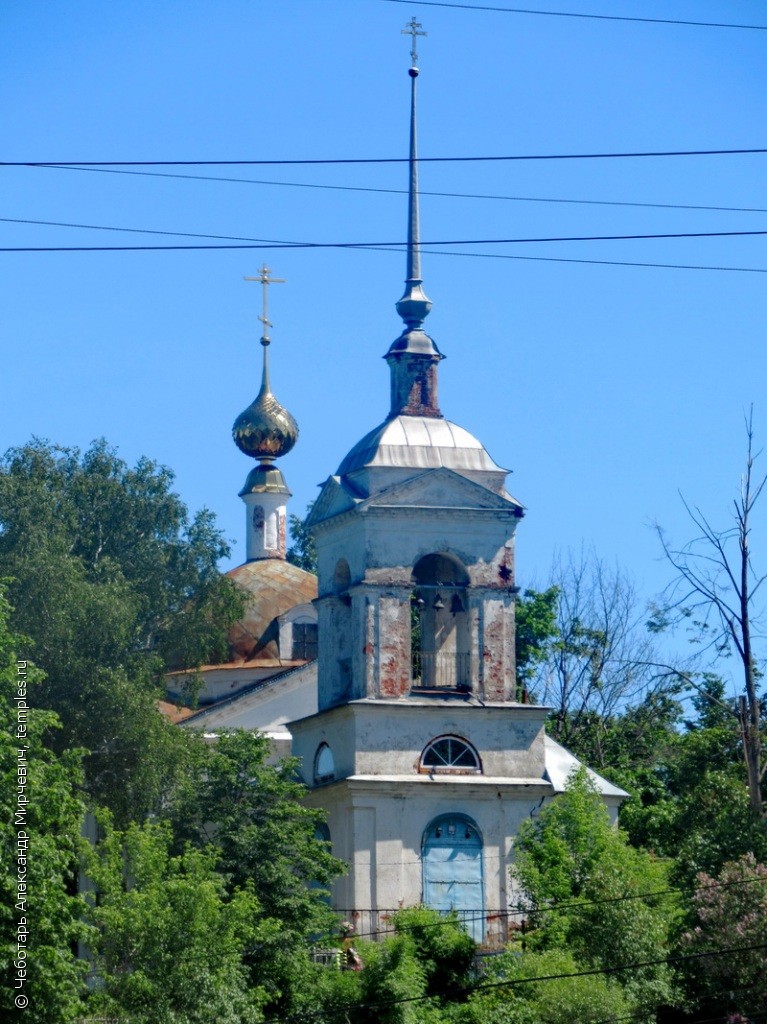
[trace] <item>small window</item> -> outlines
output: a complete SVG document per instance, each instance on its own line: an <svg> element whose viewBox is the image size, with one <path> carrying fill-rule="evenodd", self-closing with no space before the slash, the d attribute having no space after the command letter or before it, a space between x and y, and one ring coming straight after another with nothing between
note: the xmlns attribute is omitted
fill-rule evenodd
<svg viewBox="0 0 767 1024"><path fill-rule="evenodd" d="M422 754L419 769L425 772L481 773L481 765L479 757L474 748L464 740L455 736L444 736L434 740L426 746Z"/></svg>
<svg viewBox="0 0 767 1024"><path fill-rule="evenodd" d="M317 659L318 637L318 628L317 623L300 623L294 622L292 626L292 659L310 661Z"/></svg>
<svg viewBox="0 0 767 1024"><path fill-rule="evenodd" d="M315 756L314 769L314 779L315 783L322 783L330 781L335 778L335 769L334 760L331 749L327 743L321 743Z"/></svg>

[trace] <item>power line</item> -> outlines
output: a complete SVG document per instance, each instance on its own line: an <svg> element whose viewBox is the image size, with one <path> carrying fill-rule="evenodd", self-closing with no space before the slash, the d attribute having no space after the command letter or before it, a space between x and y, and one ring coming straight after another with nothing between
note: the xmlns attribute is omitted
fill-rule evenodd
<svg viewBox="0 0 767 1024"><path fill-rule="evenodd" d="M494 990L502 988L516 988L522 985L533 984L548 981L593 976L618 974L627 971L653 966L669 965L736 953L767 949L767 942L750 945L712 950L691 954L640 961L606 968L596 968L575 972L561 973L478 984L472 988L471 992ZM398 1005L428 1001L439 997L435 995L419 995L399 998L376 1003L363 1003L349 1004L332 1008L331 1012L340 1014L358 1010L378 1010L385 1009ZM274 1018L267 1020L264 1024L284 1024L297 1020L319 1017L329 1011L323 1010L309 1011L282 1018Z"/></svg>
<svg viewBox="0 0 767 1024"><path fill-rule="evenodd" d="M645 261L626 261L577 258L532 256L495 253L454 252L424 248L421 253L435 256L480 259L496 259L577 264L601 266L618 266L657 269L672 269L702 271L751 273L767 273L767 268L664 263ZM90 225L8 218L0 218L0 222L23 223L97 230L129 232L212 238L237 238L241 236L226 236L95 225ZM403 253L407 250L402 247L379 247L372 245L359 245L359 249L370 251L380 251L392 253ZM21 251L62 251L58 249L30 248ZM154 247L124 247L123 251L132 249L143 251ZM268 243L275 240L248 239ZM73 246L63 251L79 251ZM170 248L196 248L192 247L165 247ZM0 252L13 250L0 248ZM87 251L101 251L96 248ZM282 243L292 245L296 243Z"/></svg>
<svg viewBox="0 0 767 1024"><path fill-rule="evenodd" d="M409 190L367 186L349 186L318 183L295 182L214 176L114 169L98 167L42 165L43 169L55 169L101 173L227 183L237 183L322 190L407 195ZM550 197L517 196L418 190L421 196L501 201L588 205L729 212L767 213L767 208L743 207L732 207L728 206L575 199Z"/></svg>
<svg viewBox="0 0 767 1024"><path fill-rule="evenodd" d="M328 158L249 160L179 160L65 161L59 160L37 161L0 161L0 167L119 167L142 166L250 166L305 165L397 164L408 163L409 157L392 157L388 158ZM728 155L754 155L767 153L767 148L739 148L733 149L656 151L499 155L435 157L419 157L419 163L481 162L605 159L653 158Z"/></svg>
<svg viewBox="0 0 767 1024"><path fill-rule="evenodd" d="M495 12L586 19L595 20L697 27L755 30L767 30L767 25L758 25L731 23L701 22L684 20L607 15L532 9L500 7L449 2L445 0L383 0L387 2L424 6Z"/></svg>
<svg viewBox="0 0 767 1024"><path fill-rule="evenodd" d="M110 251L223 250L268 248L273 249L374 249L397 250L406 244L400 241L393 242L377 241L373 242L285 242L249 243L226 245L156 245L134 246L54 246L0 247L0 252L64 252L87 251L99 252ZM767 230L751 230L745 231L680 232L666 233L605 235L595 236L553 236L520 238L497 238L424 241L423 246L481 245L578 242L597 241L626 241L737 237L754 237L767 235Z"/></svg>
<svg viewBox="0 0 767 1024"><path fill-rule="evenodd" d="M727 889L745 885L758 884L767 885L767 876L756 875L749 878L735 880L728 882L714 882L689 888L671 887L664 889L587 901L574 900L537 908L523 908L517 905L517 909L468 912L465 916L460 918L459 923L468 919L474 921L487 918L527 916L534 917L566 910L579 912L593 907L665 896L685 896L689 897L712 890ZM396 932L396 927L361 933L355 933L355 939ZM454 924L450 918L445 918L420 927L444 927ZM336 911L339 915L348 917L354 912L344 909ZM396 910L382 912L396 914Z"/></svg>

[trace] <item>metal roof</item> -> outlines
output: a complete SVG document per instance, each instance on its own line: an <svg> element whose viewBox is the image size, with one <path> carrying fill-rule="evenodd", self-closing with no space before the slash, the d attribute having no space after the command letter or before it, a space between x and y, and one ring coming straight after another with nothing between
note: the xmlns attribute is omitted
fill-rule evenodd
<svg viewBox="0 0 767 1024"><path fill-rule="evenodd" d="M370 466L425 469L444 467L460 472L505 472L491 458L479 440L463 428L443 418L400 415L384 422L369 433L353 447L339 466L338 475L342 476Z"/></svg>
<svg viewBox="0 0 767 1024"><path fill-rule="evenodd" d="M245 615L232 628L229 635L230 660L241 659L247 661L257 658L279 658L277 618L294 606L312 601L317 595L317 577L281 559L263 559L248 562L231 570L227 573L246 593Z"/></svg>

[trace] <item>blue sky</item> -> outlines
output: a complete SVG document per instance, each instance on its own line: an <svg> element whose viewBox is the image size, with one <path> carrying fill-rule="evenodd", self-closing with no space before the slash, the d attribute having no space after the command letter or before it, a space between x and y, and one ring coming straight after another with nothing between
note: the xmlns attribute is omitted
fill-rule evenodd
<svg viewBox="0 0 767 1024"><path fill-rule="evenodd" d="M442 350L441 403L445 415L478 435L497 462L513 470L509 489L529 510L518 532L518 583L544 583L554 554L586 546L631 572L648 598L668 579L650 524L657 519L680 542L691 534L677 491L726 526L744 455L743 413L753 401L758 439L767 439L764 273L557 262L587 260L767 269L766 237L454 245L464 256L429 241L593 235L767 230L766 155L728 156L422 164L421 190L512 197L476 199L423 195L424 283L435 306L426 326ZM284 160L406 156L409 42L399 31L414 14L429 34L420 44L420 149L422 157L765 148L767 32L495 12L369 0L134 0L126 4L5 1L0 12L3 152L5 161ZM0 446L23 444L33 434L80 447L103 435L132 463L143 453L175 469L178 490L191 508L209 506L235 545L233 565L244 558L244 512L237 494L251 464L231 442L231 423L258 391L260 287L242 282L265 260L287 283L271 289L273 390L301 425L300 442L282 464L299 513L352 445L388 412L388 371L381 357L401 328L393 305L403 289L402 253L331 249L0 253L2 376ZM2 168L2 218L311 242L400 242L405 236L405 197L398 193L298 187L316 185L398 190L407 184L403 164L152 168L155 172L249 179L229 182L44 168ZM524 0L526 9L767 25L763 0ZM2 221L0 246L168 244L199 240ZM760 211L682 209L606 203L752 208Z"/></svg>

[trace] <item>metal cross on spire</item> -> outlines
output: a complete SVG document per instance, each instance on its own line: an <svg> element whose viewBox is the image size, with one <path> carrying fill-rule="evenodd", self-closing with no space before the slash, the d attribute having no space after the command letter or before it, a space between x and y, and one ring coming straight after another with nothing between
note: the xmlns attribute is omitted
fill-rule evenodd
<svg viewBox="0 0 767 1024"><path fill-rule="evenodd" d="M244 281L259 282L262 284L263 305L263 313L257 318L263 325L263 335L261 339L261 344L267 347L270 343L269 328L273 326L268 317L268 288L270 284L279 283L285 283L285 279L279 279L271 276L272 272L270 268L264 263L260 269L258 277L244 277Z"/></svg>
<svg viewBox="0 0 767 1024"><path fill-rule="evenodd" d="M423 25L415 20L414 15L400 34L409 34L412 38L410 54L412 62L412 67L417 67L418 57L416 46L418 36L427 36L426 32L421 30Z"/></svg>

